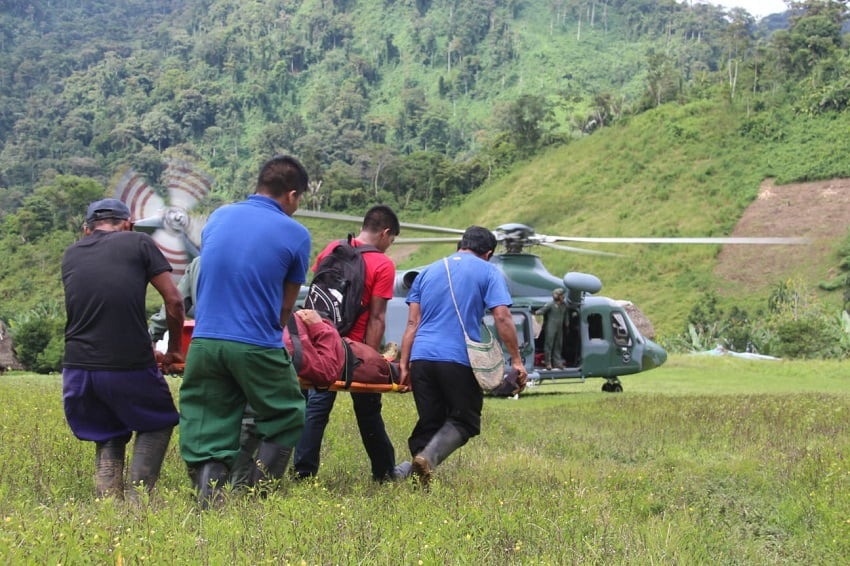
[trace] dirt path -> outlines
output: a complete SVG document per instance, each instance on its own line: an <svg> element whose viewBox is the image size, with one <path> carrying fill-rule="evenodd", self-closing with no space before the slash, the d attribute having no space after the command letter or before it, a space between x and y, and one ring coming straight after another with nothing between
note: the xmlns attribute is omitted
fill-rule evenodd
<svg viewBox="0 0 850 566"><path fill-rule="evenodd" d="M733 232L732 236L801 236L811 239L811 246L724 246L719 255L715 275L730 283L730 292L734 292L737 284L752 291L771 286L785 277L801 277L814 286L819 281L831 279L838 273L834 250L846 235L850 221L850 179L835 179L824 181L776 186L771 179L763 183L758 197L746 211Z"/></svg>

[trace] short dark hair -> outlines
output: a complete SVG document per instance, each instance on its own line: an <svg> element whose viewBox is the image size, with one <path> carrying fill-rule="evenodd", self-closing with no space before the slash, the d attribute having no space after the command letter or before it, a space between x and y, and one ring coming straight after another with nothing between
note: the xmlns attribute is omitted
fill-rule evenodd
<svg viewBox="0 0 850 566"><path fill-rule="evenodd" d="M127 219L111 218L104 218L84 223L90 231L94 231L97 227L101 226L108 225L116 226L124 222Z"/></svg>
<svg viewBox="0 0 850 566"><path fill-rule="evenodd" d="M291 156L277 155L261 166L257 181L257 193L267 194L275 198L279 197L285 193L294 190L298 196L307 190L309 178L305 168L298 160Z"/></svg>
<svg viewBox="0 0 850 566"><path fill-rule="evenodd" d="M494 252L497 244L495 236L490 230L480 226L470 226L465 231L459 243L459 249L467 249L480 256L484 256L489 252Z"/></svg>
<svg viewBox="0 0 850 566"><path fill-rule="evenodd" d="M362 229L369 232L376 233L389 229L391 235L398 236L400 232L400 224L396 214L389 206L383 205L375 205L367 211L362 224Z"/></svg>

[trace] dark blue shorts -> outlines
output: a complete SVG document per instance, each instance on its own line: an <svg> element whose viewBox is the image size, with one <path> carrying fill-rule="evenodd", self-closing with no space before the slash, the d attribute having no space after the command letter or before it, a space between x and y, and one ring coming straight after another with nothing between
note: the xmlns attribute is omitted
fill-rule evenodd
<svg viewBox="0 0 850 566"><path fill-rule="evenodd" d="M180 419L174 404L173 397L164 378L156 366L144 369L123 371L89 370L67 368L63 369L63 399L66 418L74 435L81 440L101 442L120 437L128 438L133 431L148 432L176 425Z"/></svg>

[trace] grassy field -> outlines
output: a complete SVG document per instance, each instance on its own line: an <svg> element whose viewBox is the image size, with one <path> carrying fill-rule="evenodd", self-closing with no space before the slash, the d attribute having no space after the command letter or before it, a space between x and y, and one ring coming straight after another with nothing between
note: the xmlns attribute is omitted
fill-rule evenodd
<svg viewBox="0 0 850 566"><path fill-rule="evenodd" d="M93 498L93 445L74 440L63 420L60 377L13 373L0 380L0 564L356 564L836 564L850 561L850 383L846 363L753 361L695 356L674 356L663 368L624 379L624 394L602 394L600 381L535 387L520 399L487 399L482 433L438 469L431 493L417 492L410 483L373 485L347 396L341 393L326 436L322 471L315 483L286 484L266 499L234 494L222 510L199 512L175 444L170 447L157 494L138 506ZM400 459L407 456L405 440L416 418L411 395L385 395L385 417Z"/></svg>

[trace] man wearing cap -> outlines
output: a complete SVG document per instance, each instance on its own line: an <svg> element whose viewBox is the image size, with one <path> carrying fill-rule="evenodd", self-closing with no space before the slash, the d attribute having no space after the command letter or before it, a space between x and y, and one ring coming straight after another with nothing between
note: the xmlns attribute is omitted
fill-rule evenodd
<svg viewBox="0 0 850 566"><path fill-rule="evenodd" d="M563 331L567 309L564 299L565 292L563 288L555 288L552 293L553 300L546 304L535 313L544 317L544 361L546 370L550 370L556 365L559 369L564 367L562 360Z"/></svg>
<svg viewBox="0 0 850 566"><path fill-rule="evenodd" d="M123 498L125 448L133 431L137 433L129 478L132 485L152 489L157 480L173 428L179 419L171 393L157 365L147 331L145 301L147 285L151 283L161 295L166 306L169 341L164 364L183 363L181 346L184 312L182 299L171 277L172 268L149 235L132 231L131 213L122 201L110 198L94 202L88 206L83 238L65 250L61 266L67 316L63 368L63 396L65 416L73 433L78 439L95 442L96 496Z"/></svg>

